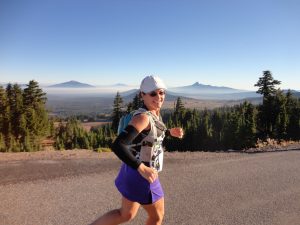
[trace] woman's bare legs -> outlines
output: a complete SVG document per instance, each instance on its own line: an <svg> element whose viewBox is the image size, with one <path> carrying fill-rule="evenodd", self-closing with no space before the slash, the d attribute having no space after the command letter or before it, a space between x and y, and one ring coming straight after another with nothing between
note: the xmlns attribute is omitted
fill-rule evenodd
<svg viewBox="0 0 300 225"><path fill-rule="evenodd" d="M148 217L146 224L147 225L161 225L164 215L164 198L161 198L161 199L150 205L143 205L143 208L147 211Z"/></svg>
<svg viewBox="0 0 300 225"><path fill-rule="evenodd" d="M120 209L116 209L109 212L105 214L92 223L91 225L115 225L123 223L133 219L135 217L140 206L140 204L136 202L133 202L123 197L122 198L122 205Z"/></svg>

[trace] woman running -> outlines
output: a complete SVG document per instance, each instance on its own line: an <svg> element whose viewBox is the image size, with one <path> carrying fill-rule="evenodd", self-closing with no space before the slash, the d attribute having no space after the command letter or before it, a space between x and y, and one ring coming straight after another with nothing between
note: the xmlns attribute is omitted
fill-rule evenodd
<svg viewBox="0 0 300 225"><path fill-rule="evenodd" d="M122 166L116 179L115 184L122 196L122 204L120 209L116 209L106 213L91 224L94 225L115 225L127 222L135 217L140 206L146 210L148 217L146 225L158 225L162 224L164 213L164 193L157 174L162 170L163 160L163 151L162 142L166 134L175 137L182 138L184 131L180 128L172 128L167 130L161 119L160 110L164 101L166 92L166 87L162 80L158 77L148 76L142 80L140 87L140 93L144 104L143 107L133 113L133 117L128 125L118 136L112 146L113 151L123 162Z"/></svg>

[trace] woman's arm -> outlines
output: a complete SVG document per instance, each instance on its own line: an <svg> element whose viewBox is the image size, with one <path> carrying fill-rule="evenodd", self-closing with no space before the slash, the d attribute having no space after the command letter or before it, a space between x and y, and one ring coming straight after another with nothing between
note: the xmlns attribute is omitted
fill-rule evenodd
<svg viewBox="0 0 300 225"><path fill-rule="evenodd" d="M135 169L136 169L140 166L141 162L141 161L136 158L133 154L130 148L130 144L131 145L133 140L137 137L139 133L147 127L149 123L149 119L147 115L140 114L135 116L134 116L127 127L125 128L123 132L121 132L114 142L112 146L113 151L118 157L120 159L125 163Z"/></svg>
<svg viewBox="0 0 300 225"><path fill-rule="evenodd" d="M132 121L129 124L124 130L116 139L112 146L113 151L118 157L120 159L125 163L135 169L137 169L140 174L152 184L157 177L157 171L144 165L140 160L136 159L134 155L133 155L129 145L131 144L133 140L137 137L139 133L145 129L149 129L150 128L149 119L147 115L145 114L140 114L138 115L133 117Z"/></svg>
<svg viewBox="0 0 300 225"><path fill-rule="evenodd" d="M140 166L141 162L133 155L129 145L131 144L133 140L137 137L139 133L134 126L130 125L129 125L123 130L125 131L121 132L114 142L112 146L112 150L118 157L120 159L125 163L135 169L136 169Z"/></svg>

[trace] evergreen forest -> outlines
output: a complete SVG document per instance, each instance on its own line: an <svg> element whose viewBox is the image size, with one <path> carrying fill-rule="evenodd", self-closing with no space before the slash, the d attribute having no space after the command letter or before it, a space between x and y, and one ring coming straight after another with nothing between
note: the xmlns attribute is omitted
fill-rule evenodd
<svg viewBox="0 0 300 225"><path fill-rule="evenodd" d="M22 152L37 151L41 149L41 141L47 137L53 136L54 132L53 124L49 118L48 113L45 107L46 100L46 94L40 89L38 83L32 79L23 90L18 84L8 84L5 89L0 85L0 151L5 152Z"/></svg>
<svg viewBox="0 0 300 225"><path fill-rule="evenodd" d="M167 137L164 144L168 151L225 151L230 149L239 150L255 147L259 140L274 139L278 141L300 141L300 100L289 91L285 93L277 87L281 82L274 79L270 71L263 71L263 75L259 79L255 85L258 93L262 95L262 104L254 105L246 101L239 105L231 107L224 107L211 110L198 110L185 108L182 100L179 96L174 104L174 110L161 111L162 117L168 128L179 126L183 128L185 134L182 139ZM137 94L129 104L125 105L120 94L116 94L113 104L113 109L111 117L111 123L87 131L83 129L79 121L75 117L71 117L54 126L53 119L49 119L48 113L45 107L46 95L39 87L37 81L30 81L26 88L22 89L18 84L8 84L5 89L0 86L0 152L36 151L41 149L41 141L47 138L54 140L54 147L59 150L66 149L90 149L109 148L116 137L116 133L119 121L122 116L142 106L141 98Z"/></svg>

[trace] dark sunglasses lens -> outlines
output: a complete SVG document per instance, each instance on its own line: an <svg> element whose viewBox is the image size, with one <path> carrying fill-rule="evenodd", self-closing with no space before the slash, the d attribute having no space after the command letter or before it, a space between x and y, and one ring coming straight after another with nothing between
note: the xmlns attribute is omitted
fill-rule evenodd
<svg viewBox="0 0 300 225"><path fill-rule="evenodd" d="M161 91L157 93L156 92L152 92L149 94L151 97L155 97L155 96L159 95L163 96L161 95L165 95L165 92L163 91Z"/></svg>

